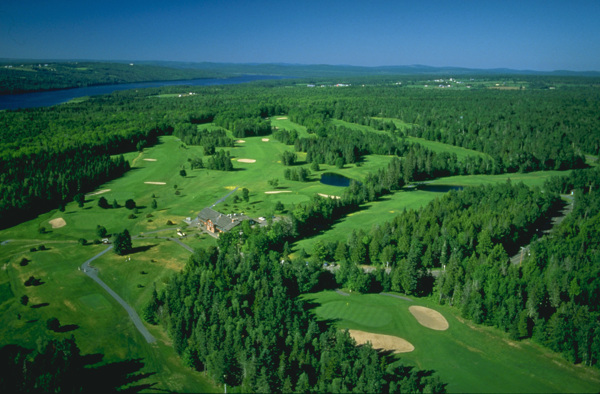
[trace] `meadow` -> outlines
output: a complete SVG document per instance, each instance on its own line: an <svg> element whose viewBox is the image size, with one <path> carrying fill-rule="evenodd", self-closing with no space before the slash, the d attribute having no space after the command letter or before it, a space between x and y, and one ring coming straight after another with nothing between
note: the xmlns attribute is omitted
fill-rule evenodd
<svg viewBox="0 0 600 394"><path fill-rule="evenodd" d="M448 392L595 392L600 384L600 372L569 363L559 356L528 341L516 342L508 339L507 335L494 328L476 325L461 318L454 309L436 304L428 299L415 299L411 301L394 296L378 294L352 294L344 295L331 291L304 296L317 305L313 310L319 319L332 321L341 329L349 329L400 337L414 345L414 351L400 354L399 359L404 365L413 365L426 370L434 370L447 385ZM449 323L448 330L434 330L420 325L408 309L412 305L424 306L439 311Z"/></svg>

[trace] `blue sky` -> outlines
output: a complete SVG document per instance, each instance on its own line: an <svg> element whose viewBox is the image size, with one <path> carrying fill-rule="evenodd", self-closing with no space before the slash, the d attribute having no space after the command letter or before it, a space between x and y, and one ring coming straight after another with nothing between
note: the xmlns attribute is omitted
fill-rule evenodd
<svg viewBox="0 0 600 394"><path fill-rule="evenodd" d="M454 66L476 68L506 68L548 71L560 69L600 71L600 0L531 1L527 0L390 1L279 0L212 1L157 1L5 0L0 3L0 57L10 58L123 60L166 60L200 62L335 64L371 66L423 64L433 66Z"/></svg>

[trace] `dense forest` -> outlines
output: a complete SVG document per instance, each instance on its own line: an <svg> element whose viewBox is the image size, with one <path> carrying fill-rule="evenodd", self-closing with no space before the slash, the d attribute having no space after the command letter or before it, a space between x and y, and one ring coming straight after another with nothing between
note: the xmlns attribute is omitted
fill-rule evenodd
<svg viewBox="0 0 600 394"><path fill-rule="evenodd" d="M586 155L600 154L600 98L597 88L504 91L478 90L433 91L365 81L364 86L328 87L289 86L282 82L261 82L245 86L185 87L196 94L179 98L158 96L179 91L172 87L124 92L49 108L0 112L0 226L7 227L61 205L130 169L122 154L155 145L161 135L174 134L186 144L203 146L203 157L192 160L192 168L226 171L234 170L229 150L236 138L271 135L291 147L281 156L286 180L307 181L311 172L298 163L298 152L304 152L311 169L323 164L360 166L366 155L390 155L389 164L351 184L338 198L313 197L310 201L286 207L287 216L257 229L244 222L238 231L220 235L217 248L196 251L182 272L175 275L161 292L154 291L143 317L150 323L164 325L187 366L207 372L215 382L241 386L241 391L414 392L444 392L445 386L432 372L404 366L388 354L378 353L368 345L357 347L347 332L337 330L330 322L317 322L302 294L340 286L361 292L393 291L428 297L457 308L463 316L475 322L498 327L514 339L527 338L565 355L569 360L597 366L600 353L600 264L597 244L600 228L599 170L585 168ZM386 223L352 232L346 242L318 242L308 258L302 250L294 260L290 259L293 242L330 228L333 223L366 204L401 189L408 183L451 175L512 173L556 169L579 169L566 178L551 178L542 190L513 182L454 191L416 211L406 211ZM575 210L547 237L539 229L563 203L559 195L574 190ZM459 158L455 154L434 152L408 138L417 137L463 147L486 154ZM283 115L306 128L309 135L299 136L296 131L272 130L270 116ZM27 350L10 348L17 369L28 365ZM509 256L530 242L528 255L518 264L511 263ZM368 126L370 131L353 129L333 120ZM326 261L338 266L332 273L322 268ZM376 269L368 274L358 266L371 265ZM46 349L28 358L43 360Z"/></svg>
<svg viewBox="0 0 600 394"><path fill-rule="evenodd" d="M368 233L362 230L351 233L347 242L316 244L312 258L317 262L338 262L340 267L335 276L339 285L362 292L381 291L397 291L409 294L430 295L443 304L449 304L458 308L463 316L477 323L495 326L507 332L512 339L529 338L563 355L572 362L597 366L600 358L600 257L597 240L600 234L600 199L598 195L600 169L578 171L571 176L551 179L544 188L548 191L576 190L574 211L548 236L538 238L540 221L559 206L558 196L511 184L471 188L453 192L417 211L407 211L390 222L375 226ZM526 244L531 241L529 251L519 264L511 263L508 253L515 253L517 244ZM357 268L357 264L374 264L380 268L369 274ZM443 267L435 283L429 273L432 267Z"/></svg>
<svg viewBox="0 0 600 394"><path fill-rule="evenodd" d="M119 92L82 102L47 108L1 112L0 168L7 169L18 167L20 163L53 162L48 169L66 168L64 162L70 150L91 150L95 153L81 159L92 161L83 165L94 173L85 172L90 181L82 182L82 175L73 175L73 179L48 184L50 173L41 178L18 169L17 173L3 171L0 215L3 226L14 224L16 219L8 213L13 207L36 213L60 205L76 194L90 190L108 178L118 176L121 172L93 162L98 155L109 156L155 144L158 136L175 132L191 144L205 144L207 154L212 155L215 147L232 145L219 131L201 132L192 127L210 122L231 131L236 138L272 133L268 116L289 114L290 119L307 127L313 138L285 137L286 142L294 142L295 150L307 152L308 162L348 164L359 163L364 154L390 154L402 157L403 181L408 182L456 174L492 174L506 172L577 168L584 167L584 154L598 154L600 136L590 131L599 128L600 97L594 88L520 91L459 90L451 91L434 91L376 84L341 88L286 87L285 81L257 83L243 86L187 87L196 94L180 99L159 99L157 94L177 92L176 87ZM404 138L407 134L444 142L487 153L491 160L476 156L462 161L447 153L436 154L418 144L405 142ZM360 132L332 124L331 118L371 125L378 133ZM230 169L220 158L214 158L211 168ZM394 119L402 122L403 127L395 127Z"/></svg>
<svg viewBox="0 0 600 394"><path fill-rule="evenodd" d="M310 305L299 295L323 287L327 282L326 274L316 266L307 267L303 261L292 262L271 247L281 241L277 234L286 234L285 224L275 224L271 229L245 227L241 237L230 233L219 241L219 248L197 251L191 258L184 271L176 275L161 295L155 292L144 313L146 320L153 323L160 322L165 325L173 340L175 348L188 366L207 371L215 381L241 387L246 392L445 392L445 385L430 371L421 371L403 365L386 355L377 352L369 345L358 347L347 331L340 331L326 322L318 323L309 312ZM238 253L241 246L244 254Z"/></svg>
<svg viewBox="0 0 600 394"><path fill-rule="evenodd" d="M15 94L28 92L72 88L99 85L152 81L177 80L218 77L222 75L214 70L210 71L187 69L180 69L151 65L87 62L53 62L31 63L31 62L18 61L0 63L0 95L7 94Z"/></svg>

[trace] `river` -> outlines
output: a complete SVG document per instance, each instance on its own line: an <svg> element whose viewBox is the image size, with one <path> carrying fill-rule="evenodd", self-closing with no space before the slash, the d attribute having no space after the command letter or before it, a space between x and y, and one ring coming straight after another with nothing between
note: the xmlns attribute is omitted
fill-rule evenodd
<svg viewBox="0 0 600 394"><path fill-rule="evenodd" d="M102 85L77 88L48 91L9 95L0 95L0 110L13 110L25 108L47 107L64 103L76 98L90 96L109 94L115 91L156 87L185 85L192 86L204 86L219 85L238 84L250 82L258 80L281 79L290 78L288 77L262 75L244 75L242 76L227 78L211 78L184 80L168 81L159 81L132 83L111 85Z"/></svg>

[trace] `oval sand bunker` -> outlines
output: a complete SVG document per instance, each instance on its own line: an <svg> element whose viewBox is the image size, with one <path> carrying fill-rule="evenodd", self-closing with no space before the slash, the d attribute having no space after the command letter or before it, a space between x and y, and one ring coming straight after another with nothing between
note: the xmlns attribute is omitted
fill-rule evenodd
<svg viewBox="0 0 600 394"><path fill-rule="evenodd" d="M394 336L370 333L357 330L349 330L350 335L354 338L358 345L361 345L371 341L373 349L379 349L390 350L396 353L403 353L412 352L415 348L411 343L402 338Z"/></svg>
<svg viewBox="0 0 600 394"><path fill-rule="evenodd" d="M409 309L410 313L415 317L420 324L428 328L435 330L447 330L449 327L447 320L438 312L432 309L421 306L410 306Z"/></svg>
<svg viewBox="0 0 600 394"><path fill-rule="evenodd" d="M50 220L49 223L52 227L54 229L60 228L65 226L66 225L66 221L62 218L55 218L57 219Z"/></svg>

